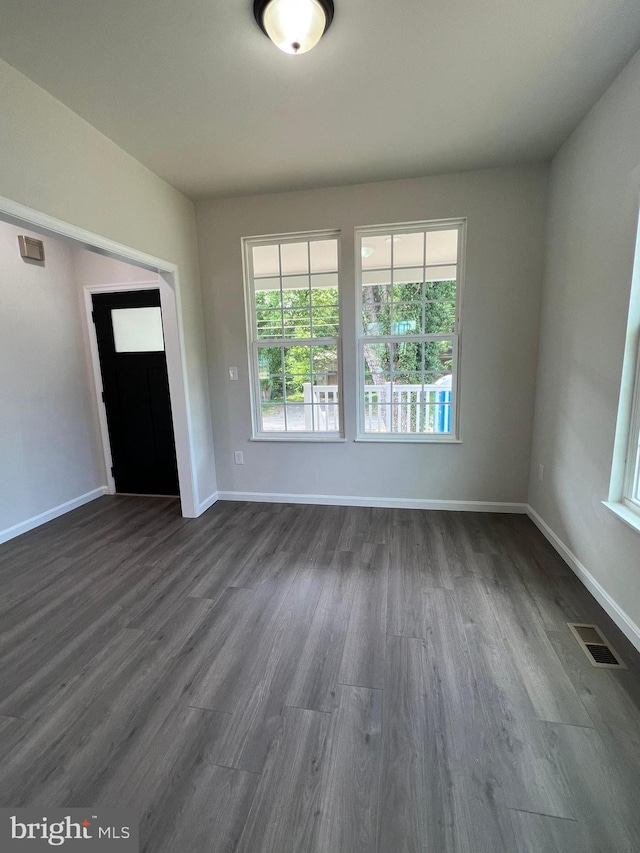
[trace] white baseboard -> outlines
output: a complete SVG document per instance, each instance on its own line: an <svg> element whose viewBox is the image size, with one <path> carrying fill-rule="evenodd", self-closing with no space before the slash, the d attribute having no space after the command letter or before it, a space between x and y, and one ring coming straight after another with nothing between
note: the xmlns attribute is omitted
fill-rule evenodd
<svg viewBox="0 0 640 853"><path fill-rule="evenodd" d="M105 485L28 519L4 530L0 531L0 544L10 540L81 506L97 498L109 493L109 488Z"/></svg>
<svg viewBox="0 0 640 853"><path fill-rule="evenodd" d="M219 500L219 492L215 492L208 497L198 505L198 516L201 515Z"/></svg>
<svg viewBox="0 0 640 853"><path fill-rule="evenodd" d="M500 502L466 501L418 499L366 497L334 495L301 494L249 492L219 491L218 500L262 502L350 506L457 511L508 513L527 514L527 504Z"/></svg>
<svg viewBox="0 0 640 853"><path fill-rule="evenodd" d="M593 576L568 547L561 540L534 509L529 505L527 509L527 514L555 549L565 561L611 618L634 646L640 651L640 628L628 615Z"/></svg>

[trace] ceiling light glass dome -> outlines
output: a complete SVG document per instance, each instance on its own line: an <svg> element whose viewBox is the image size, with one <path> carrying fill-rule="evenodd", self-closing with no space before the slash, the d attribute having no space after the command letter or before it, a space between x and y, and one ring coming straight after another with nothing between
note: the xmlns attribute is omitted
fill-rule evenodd
<svg viewBox="0 0 640 853"><path fill-rule="evenodd" d="M332 21L334 9L332 0L255 0L254 13L258 24L279 49L287 53L300 54L308 51L316 45Z"/></svg>

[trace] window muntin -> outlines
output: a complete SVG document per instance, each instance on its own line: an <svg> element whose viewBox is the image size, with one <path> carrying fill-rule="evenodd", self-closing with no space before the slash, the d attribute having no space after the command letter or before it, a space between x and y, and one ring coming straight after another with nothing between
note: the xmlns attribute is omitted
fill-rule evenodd
<svg viewBox="0 0 640 853"><path fill-rule="evenodd" d="M359 337L358 346L360 387L359 437L413 441L448 440L457 438L457 403L460 289L464 222L458 220L369 229L356 229L356 251L358 258Z"/></svg>
<svg viewBox="0 0 640 853"><path fill-rule="evenodd" d="M251 347L251 369L253 384L253 405L254 437L334 438L342 435L341 397L339 284L338 279L338 234L328 233L245 240L245 273Z"/></svg>

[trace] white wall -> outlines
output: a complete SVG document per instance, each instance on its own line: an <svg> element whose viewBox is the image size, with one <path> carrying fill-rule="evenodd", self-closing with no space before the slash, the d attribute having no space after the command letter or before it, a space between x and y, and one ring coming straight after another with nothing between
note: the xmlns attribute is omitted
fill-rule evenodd
<svg viewBox="0 0 640 853"><path fill-rule="evenodd" d="M530 496L531 506L635 625L640 625L640 536L600 504L608 495L621 376L640 195L640 53L628 65L563 146L553 161L551 172L546 269L541 320L541 331ZM544 464L544 482L538 482L538 464Z"/></svg>
<svg viewBox="0 0 640 853"><path fill-rule="evenodd" d="M0 195L44 213L177 265L180 273L180 309L184 327L189 410L192 424L200 500L205 501L216 489L215 468L195 224L193 204L58 101L10 66L0 60Z"/></svg>
<svg viewBox="0 0 640 853"><path fill-rule="evenodd" d="M390 499L525 502L527 492L542 265L547 169L542 165L391 182L203 202L197 206L197 216L220 492L332 495ZM461 445L355 443L355 348L352 334L344 339L346 442L341 444L250 442L251 423L240 240L244 236L339 228L342 232L342 267L340 283L344 294L344 330L355 329L353 245L355 226L468 216L466 279L463 307ZM239 366L240 382L229 382L228 366ZM233 465L233 450L244 451L245 466Z"/></svg>
<svg viewBox="0 0 640 853"><path fill-rule="evenodd" d="M60 241L45 239L45 266L26 262L19 255L17 234L38 235L0 221L0 412L0 538L3 531L102 487L106 483L102 451L94 418L94 399L82 334L82 319L73 261L73 250Z"/></svg>
<svg viewBox="0 0 640 853"><path fill-rule="evenodd" d="M76 279L81 296L84 286L114 284L135 284L160 281L158 273L139 267L134 266L91 251L79 248L73 248L73 260Z"/></svg>

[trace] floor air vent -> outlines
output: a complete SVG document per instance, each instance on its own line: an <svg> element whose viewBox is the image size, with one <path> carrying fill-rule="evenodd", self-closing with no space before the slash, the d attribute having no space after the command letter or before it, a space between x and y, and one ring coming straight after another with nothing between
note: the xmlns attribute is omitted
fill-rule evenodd
<svg viewBox="0 0 640 853"><path fill-rule="evenodd" d="M567 623L593 666L603 668L627 669L619 656L600 632L597 626L573 623Z"/></svg>

